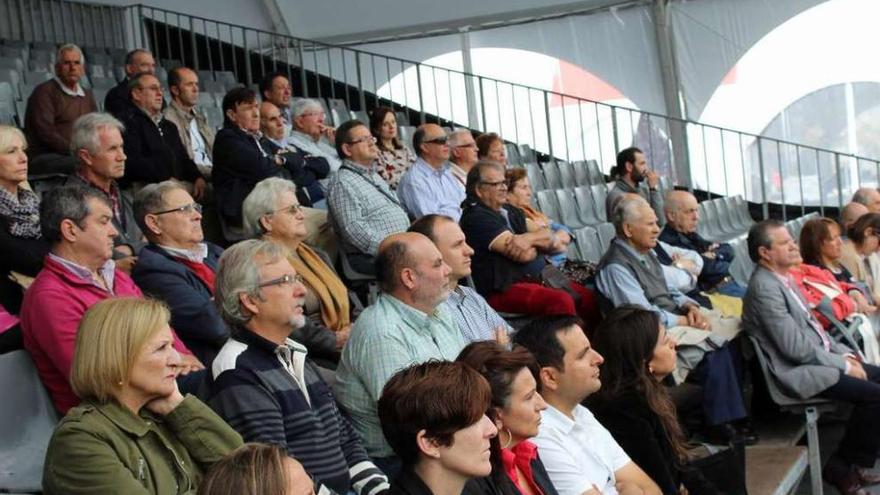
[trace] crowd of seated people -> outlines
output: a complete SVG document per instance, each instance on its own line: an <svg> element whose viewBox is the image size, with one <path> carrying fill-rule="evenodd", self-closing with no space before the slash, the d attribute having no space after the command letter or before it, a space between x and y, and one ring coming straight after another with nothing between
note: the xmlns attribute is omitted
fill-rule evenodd
<svg viewBox="0 0 880 495"><path fill-rule="evenodd" d="M198 106L198 72L182 66L168 72L171 101L166 104L152 54L136 49L126 58L126 78L106 98L107 113L97 113L91 93L79 85L85 61L76 45L59 49L55 78L36 89L27 132L0 125L0 290L0 351L24 347L62 418L49 445L43 476L44 493L247 493L350 494L633 495L714 494L722 491L694 465L679 392L690 385L700 390L699 412L710 439L753 442L743 391L739 329L757 338L779 385L794 397L825 397L853 404L847 430L824 473L845 495L861 493L878 478L864 470L875 462L880 436L870 423L880 411L878 321L880 192L860 189L842 213L846 225L822 218L805 223L798 248L782 224L761 221L748 234L749 255L757 266L747 289L731 279L732 247L697 234L697 200L689 192L671 191L665 198L640 149L621 150L607 209L617 234L587 285L558 268L574 236L569 229L534 208L525 169L508 168L502 137L424 124L402 143L392 108L375 109L368 125L354 119L330 128L318 100L294 99L287 75L272 72L260 83L260 94L246 87L232 88L223 99L224 128L212 130ZM340 257L379 286L379 295L367 304L354 293L334 251L338 244ZM35 193L28 187L29 165L37 163L64 178ZM230 237L209 238L204 227L208 206L214 207ZM718 294L738 300L737 317L709 309ZM839 322L861 334L856 342L838 329Z"/></svg>

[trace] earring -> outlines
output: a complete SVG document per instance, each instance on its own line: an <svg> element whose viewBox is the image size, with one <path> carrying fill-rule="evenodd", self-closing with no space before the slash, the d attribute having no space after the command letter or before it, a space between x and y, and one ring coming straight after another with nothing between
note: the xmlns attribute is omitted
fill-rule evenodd
<svg viewBox="0 0 880 495"><path fill-rule="evenodd" d="M508 449L512 442L512 435L509 429L510 428L504 427L504 429L508 435L508 439L506 443L502 447L502 449Z"/></svg>

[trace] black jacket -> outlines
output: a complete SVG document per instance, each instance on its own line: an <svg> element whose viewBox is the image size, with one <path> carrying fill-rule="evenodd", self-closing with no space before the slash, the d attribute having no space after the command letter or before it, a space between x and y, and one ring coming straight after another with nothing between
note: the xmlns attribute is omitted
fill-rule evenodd
<svg viewBox="0 0 880 495"><path fill-rule="evenodd" d="M390 488L386 495L433 495L433 492L413 470L412 468L403 468L397 478L392 481Z"/></svg>
<svg viewBox="0 0 880 495"><path fill-rule="evenodd" d="M672 445L668 439L659 417L650 408L645 398L636 392L632 391L611 400L600 401L588 400L587 405L602 425L606 428L635 464L639 466L660 488L664 495L677 495L679 486L683 483L691 495L716 495L718 490L695 469L684 466L676 461Z"/></svg>
<svg viewBox="0 0 880 495"><path fill-rule="evenodd" d="M119 182L128 186L133 182L156 183L172 178L192 182L201 176L194 162L189 157L180 139L176 125L163 117L157 126L141 109L135 108L125 113L121 120L125 126L124 147L127 158L124 178Z"/></svg>
<svg viewBox="0 0 880 495"><path fill-rule="evenodd" d="M105 96L104 105L104 111L109 113L121 120L123 115L136 108L131 101L128 86L130 81L127 76L120 83L109 90Z"/></svg>
<svg viewBox="0 0 880 495"><path fill-rule="evenodd" d="M266 178L281 175L282 168L275 163L268 141L261 138L259 146L256 138L234 125L227 125L216 134L213 149L213 167L212 176L219 212L228 223L238 226L242 225L242 205L244 200L258 182Z"/></svg>
<svg viewBox="0 0 880 495"><path fill-rule="evenodd" d="M502 469L496 469L493 465L493 471L489 476L481 478L475 478L468 481L463 491L463 495L523 495ZM557 491L553 485L547 472L539 456L531 462L532 475L534 482L540 489L543 495L558 495Z"/></svg>
<svg viewBox="0 0 880 495"><path fill-rule="evenodd" d="M14 236L9 232L8 218L0 216L0 302L6 310L13 314L19 314L23 293L22 287L8 278L11 270L34 278L43 266L43 260L49 251L50 245L42 238L36 239L27 239Z"/></svg>
<svg viewBox="0 0 880 495"><path fill-rule="evenodd" d="M300 203L305 206L309 206L325 198L324 190L318 181L327 177L331 169L326 158L312 155L291 145L286 148L282 155L285 160L284 169L284 175L297 185L297 196ZM267 140L270 154L274 154L281 149L274 142Z"/></svg>

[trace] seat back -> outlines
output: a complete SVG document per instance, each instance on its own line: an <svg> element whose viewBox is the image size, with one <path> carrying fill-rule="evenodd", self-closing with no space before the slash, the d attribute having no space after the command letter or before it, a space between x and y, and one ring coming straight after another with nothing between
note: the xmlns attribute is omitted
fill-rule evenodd
<svg viewBox="0 0 880 495"><path fill-rule="evenodd" d="M767 390L771 399L775 404L788 410L795 410L812 405L827 404L832 404L832 401L818 398L802 399L793 398L782 391L777 383L775 378L769 368L769 362L757 339L753 336L743 332L753 349L754 353L757 357Z"/></svg>
<svg viewBox="0 0 880 495"><path fill-rule="evenodd" d="M591 184L605 184L605 177L597 161L595 160L586 160L586 164L588 169L588 176Z"/></svg>
<svg viewBox="0 0 880 495"><path fill-rule="evenodd" d="M571 229L576 229L588 225L580 218L578 205L575 200L574 194L572 189L556 189L555 193L559 209L560 217L551 218L563 224Z"/></svg>
<svg viewBox="0 0 880 495"><path fill-rule="evenodd" d="M538 205L539 210L551 219L558 221L560 218L560 214L555 191L551 190L544 190L535 192L535 195Z"/></svg>
<svg viewBox="0 0 880 495"><path fill-rule="evenodd" d="M504 145L507 159L509 165L523 165L524 161L516 144L512 143L507 143Z"/></svg>
<svg viewBox="0 0 880 495"><path fill-rule="evenodd" d="M520 144L519 147L519 152L521 159L525 162L537 162L538 160L537 155L533 149L527 144Z"/></svg>
<svg viewBox="0 0 880 495"><path fill-rule="evenodd" d="M591 186L591 192L593 200L593 205L596 216L599 220L603 222L607 221L608 217L606 210L606 201L608 193L607 187L604 183Z"/></svg>
<svg viewBox="0 0 880 495"><path fill-rule="evenodd" d="M588 167L585 161L576 161L572 163L572 167L574 174L574 179L576 186L586 186L591 184L590 180Z"/></svg>
<svg viewBox="0 0 880 495"><path fill-rule="evenodd" d="M569 162L561 161L557 161L556 165L558 169L561 185L561 187L566 188L573 188L577 185L575 180L574 171L571 164Z"/></svg>
<svg viewBox="0 0 880 495"><path fill-rule="evenodd" d="M544 179L543 173L540 167L535 163L525 163L525 167L528 178L533 191L538 191L547 189Z"/></svg>
<svg viewBox="0 0 880 495"><path fill-rule="evenodd" d="M0 492L32 492L41 490L42 470L47 447L55 426L58 421L58 416L30 358L25 351L16 351L0 356L0 388L3 400L7 405L0 409Z"/></svg>
<svg viewBox="0 0 880 495"><path fill-rule="evenodd" d="M551 161L543 164L541 169L543 170L546 188L551 189L558 189L562 187L560 174L556 162Z"/></svg>
<svg viewBox="0 0 880 495"><path fill-rule="evenodd" d="M598 218L596 212L594 205L594 198L593 198L590 186L579 186L574 188L574 194L581 220L582 220L585 225L596 225L605 222L606 218Z"/></svg>
<svg viewBox="0 0 880 495"><path fill-rule="evenodd" d="M616 234L614 226L612 223L607 222L600 224L596 227L600 244L601 252L604 253L607 251Z"/></svg>
<svg viewBox="0 0 880 495"><path fill-rule="evenodd" d="M598 235L597 231L594 227L587 226L574 231L574 235L582 259L594 263L598 263L604 252L601 248L601 244Z"/></svg>

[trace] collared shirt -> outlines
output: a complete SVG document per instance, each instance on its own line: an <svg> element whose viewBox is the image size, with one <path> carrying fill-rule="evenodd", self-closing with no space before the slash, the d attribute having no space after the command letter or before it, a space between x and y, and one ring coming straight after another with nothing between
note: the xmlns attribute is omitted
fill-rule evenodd
<svg viewBox="0 0 880 495"><path fill-rule="evenodd" d="M509 335L515 330L494 310L490 307L485 299L471 287L458 285L450 294L445 303L453 315L464 338L469 343L479 341L495 340L495 329L502 326Z"/></svg>
<svg viewBox="0 0 880 495"><path fill-rule="evenodd" d="M615 307L624 304L635 304L659 313L663 324L667 327L678 326L679 315L662 309L650 303L645 295L644 290L630 271L625 267L615 263L605 267L596 274L596 285L600 292L610 299ZM677 305L681 307L687 303L699 305L694 301L677 289L667 287L669 294ZM652 251L647 254L641 254L620 238L615 238L613 242L618 243L625 249L640 260L645 260L646 256L656 256Z"/></svg>
<svg viewBox="0 0 880 495"><path fill-rule="evenodd" d="M432 314L423 313L388 294L381 294L375 304L365 309L353 325L349 340L344 347L337 372L335 390L338 401L348 413L352 423L360 434L368 454L373 458L390 456L394 453L383 436L377 413L377 402L387 381L396 372L408 366L433 359L453 361L466 344L447 306L440 304Z"/></svg>
<svg viewBox="0 0 880 495"><path fill-rule="evenodd" d="M311 405L311 399L309 395L304 370L307 352L305 347L289 338L287 338L284 345L279 345L275 350L276 355L283 368L288 372L302 392L307 402Z"/></svg>
<svg viewBox="0 0 880 495"><path fill-rule="evenodd" d="M197 166L208 168L213 166L210 156L208 155L206 143L199 130L198 123L195 119L192 119L189 124L188 129L190 140L191 148L193 155L193 160Z"/></svg>
<svg viewBox="0 0 880 495"><path fill-rule="evenodd" d="M464 171L461 167L454 162L450 161L450 171L452 175L460 186L462 190L465 190L468 172Z"/></svg>
<svg viewBox="0 0 880 495"><path fill-rule="evenodd" d="M338 170L342 164L342 160L339 157L335 148L325 142L321 139L315 140L310 136L296 130L292 130L289 137L287 138L287 142L312 155L326 158L332 172Z"/></svg>
<svg viewBox="0 0 880 495"><path fill-rule="evenodd" d="M410 225L409 219L394 193L390 190L387 184L376 172L374 166L366 167L346 160L343 166L335 173L330 176L327 191L327 203L335 230L341 237L344 243L358 252L376 256L380 242L389 235L406 231Z"/></svg>
<svg viewBox="0 0 880 495"><path fill-rule="evenodd" d="M203 263L208 254L208 247L206 243L203 242L198 244L195 248L191 250L160 245L158 246L173 256L185 259L192 262L199 263Z"/></svg>
<svg viewBox="0 0 880 495"><path fill-rule="evenodd" d="M452 175L448 162L436 169L421 158L418 158L409 170L402 177L397 189L397 194L401 202L412 217L417 219L429 214L438 214L448 216L458 222L461 216L462 210L461 205L465 198L465 193L456 179Z"/></svg>
<svg viewBox="0 0 880 495"><path fill-rule="evenodd" d="M83 174L78 172L77 176L90 187L97 189L105 193L110 199L114 216L123 228L125 230L127 220L123 214L119 189L115 180L111 180L109 189L105 189L89 179Z"/></svg>
<svg viewBox="0 0 880 495"><path fill-rule="evenodd" d="M604 427L595 418L587 408L577 405L573 411L573 420L551 405L542 414L542 421L538 435L530 440L537 445L544 465L554 486L560 495L580 495L595 484L603 495L617 495L615 473L631 462L629 457Z"/></svg>
<svg viewBox="0 0 880 495"><path fill-rule="evenodd" d="M57 76L53 78L57 83L62 91L69 96L76 97L86 97L85 93L83 89L78 82L74 91L67 87Z"/></svg>
<svg viewBox="0 0 880 495"><path fill-rule="evenodd" d="M56 255L50 252L48 256L57 262L74 275L82 279L90 282L96 287L114 294L115 270L115 263L112 259L108 260L99 268L98 273L105 282L106 288L97 283L92 276L92 272L87 268L74 262Z"/></svg>

